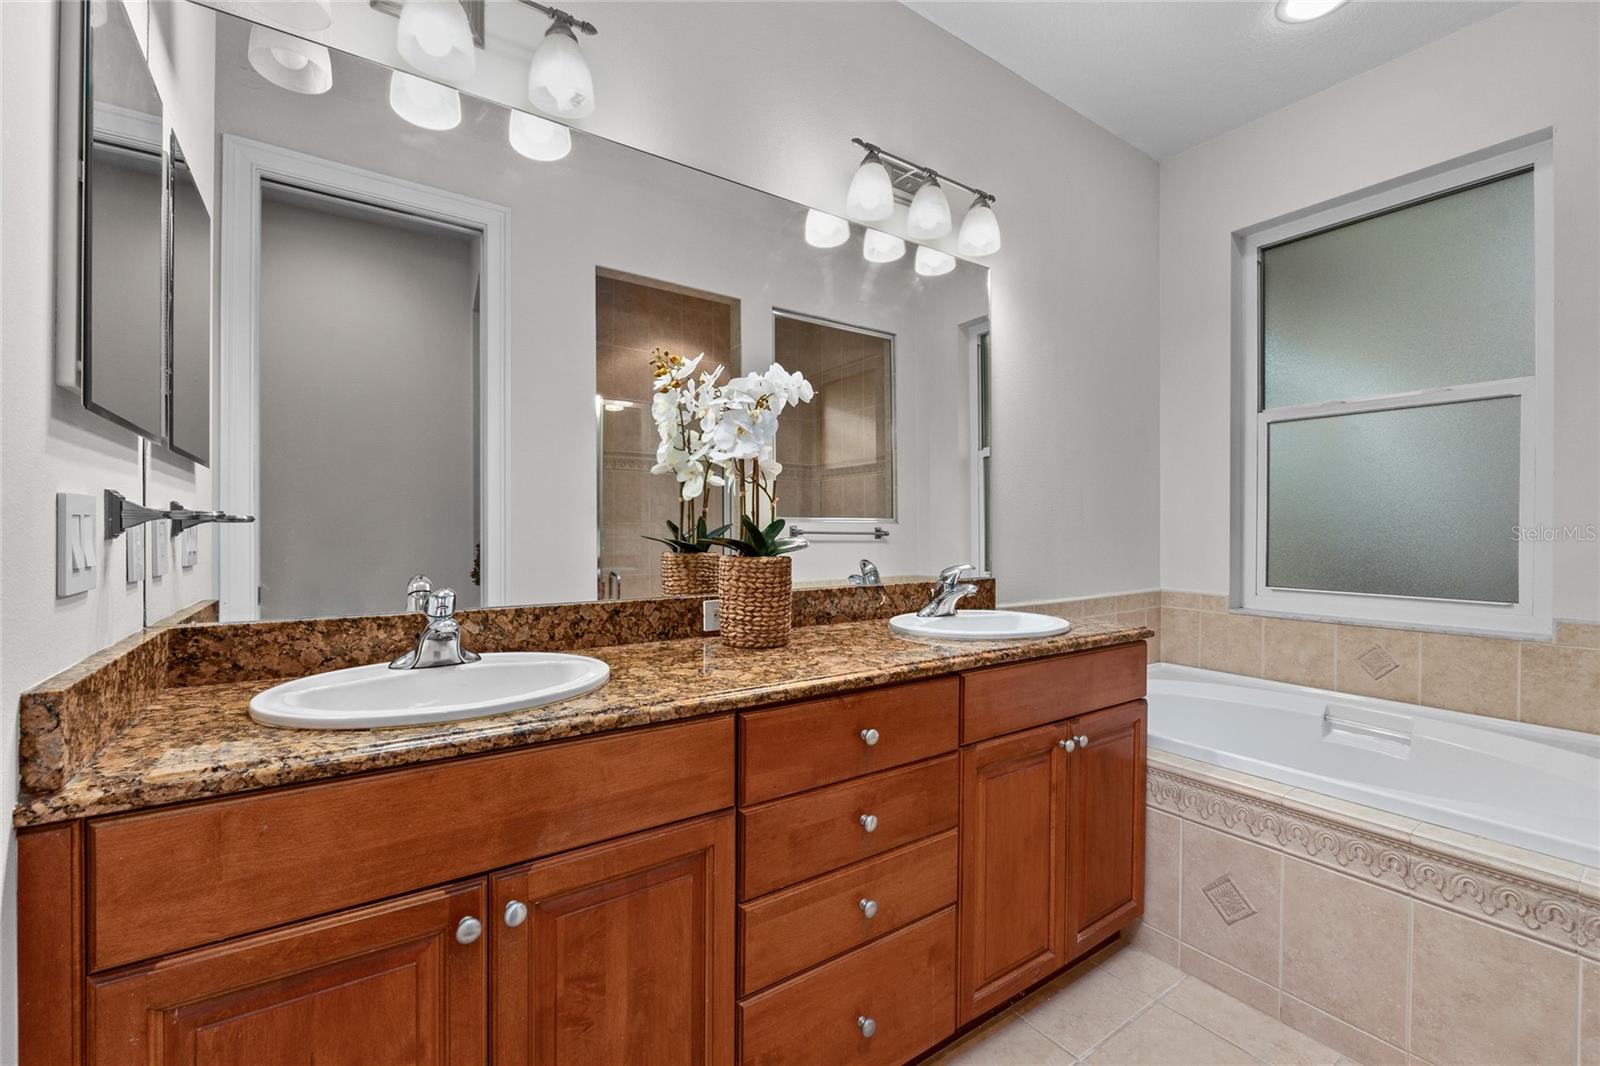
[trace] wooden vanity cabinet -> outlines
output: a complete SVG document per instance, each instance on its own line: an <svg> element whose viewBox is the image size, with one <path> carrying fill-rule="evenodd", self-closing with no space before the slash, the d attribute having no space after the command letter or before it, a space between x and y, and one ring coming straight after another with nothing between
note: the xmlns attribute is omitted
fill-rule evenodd
<svg viewBox="0 0 1600 1066"><path fill-rule="evenodd" d="M1143 911L1145 831L1146 702L1141 699L1072 719L1071 729L1079 744L1064 760L1068 768L1067 951L1069 958L1076 958L1140 916Z"/></svg>

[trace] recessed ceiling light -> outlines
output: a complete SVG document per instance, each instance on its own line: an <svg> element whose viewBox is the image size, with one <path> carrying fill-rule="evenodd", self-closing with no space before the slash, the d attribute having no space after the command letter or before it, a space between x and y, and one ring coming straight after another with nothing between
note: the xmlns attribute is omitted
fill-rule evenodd
<svg viewBox="0 0 1600 1066"><path fill-rule="evenodd" d="M1343 5L1348 0L1279 0L1276 9L1277 17L1284 22L1293 23L1301 23L1311 21L1325 16Z"/></svg>

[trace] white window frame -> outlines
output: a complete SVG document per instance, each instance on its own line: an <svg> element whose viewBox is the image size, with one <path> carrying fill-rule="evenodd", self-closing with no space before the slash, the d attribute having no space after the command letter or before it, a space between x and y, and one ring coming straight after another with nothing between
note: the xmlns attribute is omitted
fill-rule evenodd
<svg viewBox="0 0 1600 1066"><path fill-rule="evenodd" d="M1233 544L1231 606L1248 613L1526 637L1552 634L1553 550L1546 538L1523 536L1518 543L1518 602L1509 604L1270 587L1266 582L1267 440L1272 423L1382 410L1398 410L1512 396L1520 401L1519 527L1549 527L1553 516L1553 223L1551 142L1546 134L1508 150L1498 149L1414 175L1297 215L1235 234L1233 490ZM1263 248L1527 169L1532 171L1534 206L1534 369L1533 376L1340 401L1261 410L1260 259Z"/></svg>

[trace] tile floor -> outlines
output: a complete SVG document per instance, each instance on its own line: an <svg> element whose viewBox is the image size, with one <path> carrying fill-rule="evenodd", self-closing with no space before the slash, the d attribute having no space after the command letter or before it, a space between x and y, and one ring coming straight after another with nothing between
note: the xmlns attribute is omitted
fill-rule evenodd
<svg viewBox="0 0 1600 1066"><path fill-rule="evenodd" d="M929 1060L926 1066L1070 1066L1079 1063L1155 1066L1210 1066L1214 1064L1290 1066L1355 1066L1352 1061L1296 1030L1135 947L1120 943L1071 973L1051 982Z"/></svg>

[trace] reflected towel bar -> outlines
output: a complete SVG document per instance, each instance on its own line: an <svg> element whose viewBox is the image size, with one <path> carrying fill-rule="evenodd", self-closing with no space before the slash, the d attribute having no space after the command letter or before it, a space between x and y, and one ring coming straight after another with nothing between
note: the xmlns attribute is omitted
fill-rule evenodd
<svg viewBox="0 0 1600 1066"><path fill-rule="evenodd" d="M826 536L871 538L875 541L880 541L888 538L891 534L888 530L880 526L875 526L871 531L861 530L806 530L791 524L788 531L795 536L803 536L807 537Z"/></svg>

